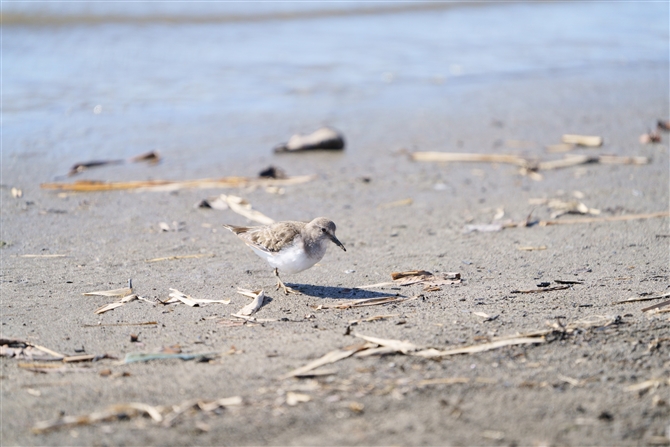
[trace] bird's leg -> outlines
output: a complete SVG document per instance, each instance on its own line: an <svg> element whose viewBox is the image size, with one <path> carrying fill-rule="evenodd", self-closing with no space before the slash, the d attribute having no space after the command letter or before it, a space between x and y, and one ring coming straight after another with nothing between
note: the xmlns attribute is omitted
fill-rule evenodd
<svg viewBox="0 0 670 447"><path fill-rule="evenodd" d="M300 294L300 292L286 286L282 281L279 276L278 270L279 269L275 268L274 273L277 278L278 282L276 289L278 290L283 289L285 295L294 294Z"/></svg>

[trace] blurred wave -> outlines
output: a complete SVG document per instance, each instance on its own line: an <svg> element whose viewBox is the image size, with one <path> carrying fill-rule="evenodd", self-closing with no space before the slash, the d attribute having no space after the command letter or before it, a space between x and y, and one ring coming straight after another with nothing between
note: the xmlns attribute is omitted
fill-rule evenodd
<svg viewBox="0 0 670 447"><path fill-rule="evenodd" d="M426 110L440 110L460 115L470 110L465 94L476 98L482 88L507 88L511 82L601 73L605 76L630 76L633 70L667 73L670 37L667 2L390 2L94 2L2 2L0 6L2 14L2 117L5 154L38 149L58 159L69 153L71 158L124 157L156 147L184 155L190 147L208 160L265 153L282 135L328 123L348 133L381 114L418 117Z"/></svg>
<svg viewBox="0 0 670 447"><path fill-rule="evenodd" d="M287 20L298 20L337 17L394 14L406 12L435 11L457 8L482 6L487 4L478 2L408 2L404 3L390 2L277 2L190 3L188 2L170 3L137 2L95 3L60 3L56 4L40 3L38 8L35 3L3 3L1 22L3 26L57 26L111 24L194 24L240 23Z"/></svg>

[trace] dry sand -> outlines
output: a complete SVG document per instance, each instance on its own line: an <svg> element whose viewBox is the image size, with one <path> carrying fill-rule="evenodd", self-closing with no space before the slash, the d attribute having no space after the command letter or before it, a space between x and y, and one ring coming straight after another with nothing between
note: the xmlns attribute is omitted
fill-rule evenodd
<svg viewBox="0 0 670 447"><path fill-rule="evenodd" d="M600 217L668 210L668 133L661 144L641 145L637 137L658 119L668 117L667 68L627 68L616 76L563 75L553 79L516 79L491 88L474 86L457 99L470 106L461 114L435 103L402 111L383 106L331 123L345 132L348 143L345 153L271 155L270 148L285 136L266 135L267 154L182 168L170 160L199 156L166 152L164 164L110 167L89 171L80 177L105 180L161 178L182 179L230 175L253 175L272 163L292 175L316 174L315 181L286 188L283 195L248 189L161 192L114 192L61 195L38 187L79 160L64 160L56 166L30 151L3 158L2 221L2 335L26 340L64 354L106 354L122 359L129 352L155 352L176 344L185 352L236 352L208 361L161 360L123 365L112 359L66 365L68 372L35 373L20 367L22 360L3 358L1 445L617 445L668 444L670 412L670 372L670 314L640 311L660 300L615 305L616 300L668 292L668 218L508 229L494 233L463 233L466 223L490 223L500 207L505 219L550 218L548 206L529 204L532 198L573 198L576 190L583 194L582 202L601 211ZM223 192L242 196L273 219L307 220L323 214L336 222L346 253L333 246L315 268L283 279L305 294L286 298L275 291L271 269L220 225L250 223L232 212L193 208L199 200ZM400 354L345 359L326 367L333 375L301 379L279 377L331 351L361 342L347 331L443 349L482 343L494 338L550 328L547 323L570 323L595 316L617 317L614 325L547 335L543 344L514 346L435 360ZM542 147L559 141L563 133L603 135L606 145L596 149L576 149L576 153L648 156L648 165L587 165L544 173L542 182L518 174L514 166L470 163L444 164L410 162L400 149L529 154L549 158ZM40 421L101 411L113 404L136 402L167 407L195 399L212 400L240 395L244 404L215 412L187 412L169 429L143 416L33 434L30 428ZM130 277L137 293L150 300L165 300L171 287L201 299L231 299L231 303L192 307L135 301L98 316L93 311L115 298L82 296L83 292L123 287ZM463 282L424 292L421 285L352 291L353 287L389 281L391 272L416 269L461 273ZM237 287L264 289L271 300L254 316L271 322L236 325L230 315L251 301L235 292ZM317 307L390 294L418 298L404 303L347 309ZM579 280L568 289L530 294L511 293L556 280ZM151 258L210 253L215 256L146 263ZM626 388L654 378L661 381L639 392ZM319 117L302 121L305 132L318 127ZM379 205L409 198L410 205L383 208ZM393 315L387 319L349 324L375 315ZM295 394L309 396L309 401L288 405ZM426 384L421 381L451 378L458 383ZM160 232L160 221L175 227L180 231ZM65 257L21 257L28 254L61 254ZM545 250L521 251L519 246L546 246ZM23 197L12 198L10 187L21 188ZM157 325L126 325L154 321Z"/></svg>

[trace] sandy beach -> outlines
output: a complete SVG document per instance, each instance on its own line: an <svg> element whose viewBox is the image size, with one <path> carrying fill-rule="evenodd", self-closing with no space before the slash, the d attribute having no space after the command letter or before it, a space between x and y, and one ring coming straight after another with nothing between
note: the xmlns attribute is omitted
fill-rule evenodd
<svg viewBox="0 0 670 447"><path fill-rule="evenodd" d="M5 445L661 445L670 444L670 315L667 307L642 311L669 298L669 133L658 144L640 144L639 136L670 116L667 63L608 65L550 73L533 72L492 82L474 81L449 91L448 99L424 93L394 106L389 95L368 100L342 99L342 108L318 114L312 109L258 113L245 110L230 137L215 132L215 115L181 134L187 123L165 123L123 136L131 142L112 153L101 135L99 147L81 155L64 147L91 138L83 129L80 140L66 128L67 143L59 137L59 124L33 137L27 124L5 135L2 158L1 223L2 290L1 311L3 344L16 339L68 356L92 355L80 362L47 361L33 348L2 357L0 444ZM303 294L289 297L276 291L272 270L221 224L250 225L255 223L230 210L202 209L195 204L223 193L240 196L273 220L305 220L324 215L333 220L346 253L332 245L323 260L311 269L282 279ZM291 176L314 175L313 181L292 185L150 191L67 192L41 189L43 182L181 180L240 176L253 178L270 165ZM544 162L573 155L647 157L643 165L591 163L530 174L503 163L446 163L413 161L409 154L421 151L514 155ZM344 132L346 150L274 155L271 148L297 132L310 132L325 124ZM94 168L72 177L62 177L74 163L89 159L124 158L157 148L163 158L159 164L131 163ZM392 284L391 273L416 270L461 274L456 284ZM143 298L97 315L95 310L121 297L86 296L82 293L124 288L132 278L133 292ZM566 153L548 152L566 134L602 136L604 145L593 148L575 147ZM231 316L252 301L237 289L265 290L266 303L247 320ZM205 300L231 300L191 307L181 303L165 304L171 289ZM291 372L335 350L343 357L298 378ZM584 203L590 215L553 215L552 201ZM127 362L129 353L182 354L186 357ZM482 352L417 356L429 348L444 352L476 345ZM470 224L510 224L499 232L467 231ZM64 418L108 411L107 416L78 425ZM392 340L411 342L411 348L388 348ZM156 148L159 134L178 135ZM57 156L47 150L51 143L64 146ZM491 348L497 341L524 340ZM388 298L386 304L357 300ZM360 336L384 340L373 344Z"/></svg>

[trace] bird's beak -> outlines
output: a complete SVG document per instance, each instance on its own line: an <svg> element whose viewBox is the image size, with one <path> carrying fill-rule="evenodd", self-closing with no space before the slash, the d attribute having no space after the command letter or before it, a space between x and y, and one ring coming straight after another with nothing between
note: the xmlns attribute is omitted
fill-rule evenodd
<svg viewBox="0 0 670 447"><path fill-rule="evenodd" d="M338 246L344 251L346 252L346 249L343 244L339 241L335 235L329 234L329 238Z"/></svg>

